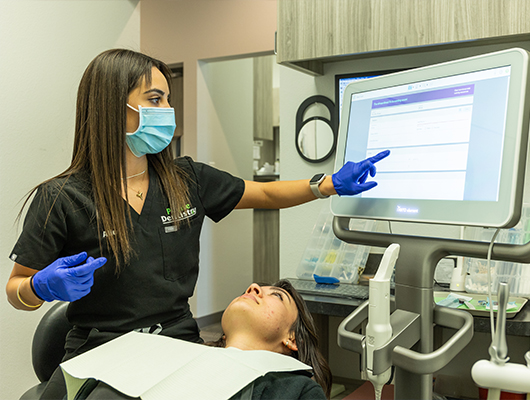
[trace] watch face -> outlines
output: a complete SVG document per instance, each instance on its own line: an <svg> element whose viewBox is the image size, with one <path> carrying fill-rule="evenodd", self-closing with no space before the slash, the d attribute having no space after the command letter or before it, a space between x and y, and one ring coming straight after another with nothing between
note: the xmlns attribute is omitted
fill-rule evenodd
<svg viewBox="0 0 530 400"><path fill-rule="evenodd" d="M311 178L310 183L316 183L320 181L325 174L324 173L320 173L315 175Z"/></svg>

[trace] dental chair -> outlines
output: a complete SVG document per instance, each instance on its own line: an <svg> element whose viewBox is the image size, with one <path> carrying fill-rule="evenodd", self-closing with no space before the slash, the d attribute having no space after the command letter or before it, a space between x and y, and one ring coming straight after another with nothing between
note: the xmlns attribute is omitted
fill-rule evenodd
<svg viewBox="0 0 530 400"><path fill-rule="evenodd" d="M42 393L49 379L55 370L59 365L65 353L64 347L66 336L72 326L68 321L66 317L67 302L58 302L51 307L44 315L38 325L33 336L32 349L32 362L34 371L40 383L26 391L19 400L37 400Z"/></svg>

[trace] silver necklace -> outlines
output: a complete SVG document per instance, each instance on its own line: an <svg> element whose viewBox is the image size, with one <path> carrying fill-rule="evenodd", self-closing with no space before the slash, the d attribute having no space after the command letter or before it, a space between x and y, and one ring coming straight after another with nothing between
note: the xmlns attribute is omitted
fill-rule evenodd
<svg viewBox="0 0 530 400"><path fill-rule="evenodd" d="M143 201L143 197L144 193L142 191L133 188L128 185L127 186L128 188L134 190L132 191L136 192L136 197ZM145 173L147 169L147 168L142 171L142 172L126 177L126 181L127 180L131 178L139 176ZM122 179L123 181L123 178Z"/></svg>
<svg viewBox="0 0 530 400"><path fill-rule="evenodd" d="M144 169L145 170L141 172L127 177L125 179L127 180L131 178L139 176L145 173L147 169L148 168ZM122 180L125 178L121 178Z"/></svg>

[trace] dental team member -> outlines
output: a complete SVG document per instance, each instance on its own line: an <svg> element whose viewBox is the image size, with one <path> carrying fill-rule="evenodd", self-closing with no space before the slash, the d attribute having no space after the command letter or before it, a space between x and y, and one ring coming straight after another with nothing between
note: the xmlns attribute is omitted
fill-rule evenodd
<svg viewBox="0 0 530 400"><path fill-rule="evenodd" d="M196 342L201 342L198 328L189 309L188 300L193 292L198 274L199 238L203 220L206 216L218 222L236 208L286 208L333 194L354 195L375 186L376 182L366 182L367 175L375 176L375 163L388 155L388 150L359 163L348 163L334 175L307 180L261 183L243 180L186 157L173 160L169 146L175 128L174 111L169 105L169 80L172 72L164 63L140 53L115 48L98 55L86 69L79 86L72 162L65 172L38 185L24 222L24 228L10 256L15 263L6 288L9 301L16 309L35 310L46 301L58 300L71 302L67 314L74 327L66 339L66 360L131 330L141 330ZM59 369L52 378L42 398L61 399L65 392L63 378Z"/></svg>

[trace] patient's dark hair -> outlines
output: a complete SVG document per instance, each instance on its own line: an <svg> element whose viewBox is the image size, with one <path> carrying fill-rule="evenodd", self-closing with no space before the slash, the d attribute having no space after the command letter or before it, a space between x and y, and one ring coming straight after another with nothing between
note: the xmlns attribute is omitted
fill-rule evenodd
<svg viewBox="0 0 530 400"><path fill-rule="evenodd" d="M331 372L328 364L318 348L318 337L314 321L303 299L288 280L281 280L272 285L264 284L259 286L273 286L283 289L289 293L295 302L298 312L298 317L290 329L294 332L298 350L291 353L290 355L313 368L314 376L315 381L321 385L327 398L330 398L331 387L332 383ZM224 335L218 341L205 343L208 345L218 347L225 347Z"/></svg>

